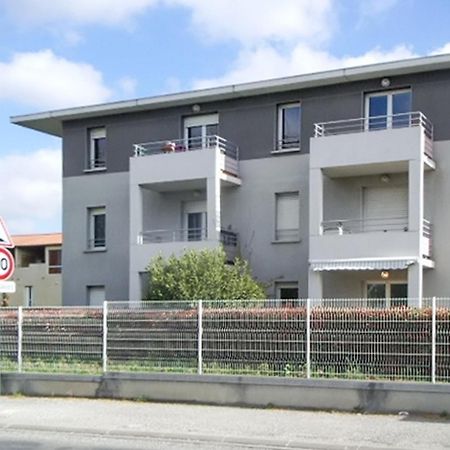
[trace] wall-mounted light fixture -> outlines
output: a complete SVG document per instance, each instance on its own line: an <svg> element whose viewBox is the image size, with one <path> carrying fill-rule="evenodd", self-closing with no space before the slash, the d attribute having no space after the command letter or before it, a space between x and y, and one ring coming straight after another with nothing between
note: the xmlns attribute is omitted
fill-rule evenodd
<svg viewBox="0 0 450 450"><path fill-rule="evenodd" d="M380 275L382 279L388 279L390 275L389 272L390 271L384 271L386 270L382 271L381 271Z"/></svg>
<svg viewBox="0 0 450 450"><path fill-rule="evenodd" d="M391 181L391 177L387 174L383 174L380 176L380 180L382 183L386 183L386 184L390 182Z"/></svg>
<svg viewBox="0 0 450 450"><path fill-rule="evenodd" d="M385 78L381 79L381 87L386 88L388 88L389 87L391 83L389 78Z"/></svg>
<svg viewBox="0 0 450 450"><path fill-rule="evenodd" d="M195 114L196 113L200 112L201 108L199 104L195 104L192 106L192 110Z"/></svg>

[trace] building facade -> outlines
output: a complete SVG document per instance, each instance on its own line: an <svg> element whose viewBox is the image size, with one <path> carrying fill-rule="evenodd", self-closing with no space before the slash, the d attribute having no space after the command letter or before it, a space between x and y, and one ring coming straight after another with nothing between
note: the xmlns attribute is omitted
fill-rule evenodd
<svg viewBox="0 0 450 450"><path fill-rule="evenodd" d="M15 264L15 270L11 280L16 283L16 293L8 294L8 302L10 306L62 306L62 234L57 232L52 234L16 235L11 237L15 247L10 251L14 254Z"/></svg>
<svg viewBox="0 0 450 450"><path fill-rule="evenodd" d="M267 285L269 297L366 297L393 304L406 296L411 304L420 304L423 296L449 296L450 246L446 236L450 221L448 202L450 189L450 56L443 55L198 91L17 117L11 122L63 138L63 220L64 245L63 304L96 304L106 300L140 300L146 296L146 268L154 255L178 254L186 249L224 247L230 258L237 253L249 261L254 275Z"/></svg>

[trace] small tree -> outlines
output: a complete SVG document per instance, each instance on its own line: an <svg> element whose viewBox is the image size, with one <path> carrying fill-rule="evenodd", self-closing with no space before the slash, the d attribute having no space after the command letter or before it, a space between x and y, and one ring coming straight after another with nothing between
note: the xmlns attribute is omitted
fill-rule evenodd
<svg viewBox="0 0 450 450"><path fill-rule="evenodd" d="M222 248L213 250L188 251L179 257L171 256L167 260L160 256L155 257L148 266L149 278L149 300L196 300L200 299L209 300L236 300L265 298L265 292L263 286L253 279L248 263L242 259L236 258L233 265L227 264L225 252Z"/></svg>

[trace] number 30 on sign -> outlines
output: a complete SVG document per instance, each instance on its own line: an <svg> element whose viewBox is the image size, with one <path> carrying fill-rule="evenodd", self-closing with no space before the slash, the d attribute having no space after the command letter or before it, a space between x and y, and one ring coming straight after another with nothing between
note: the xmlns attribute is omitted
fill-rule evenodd
<svg viewBox="0 0 450 450"><path fill-rule="evenodd" d="M14 270L14 260L12 254L6 248L0 247L0 280L4 281L8 279L12 274Z"/></svg>

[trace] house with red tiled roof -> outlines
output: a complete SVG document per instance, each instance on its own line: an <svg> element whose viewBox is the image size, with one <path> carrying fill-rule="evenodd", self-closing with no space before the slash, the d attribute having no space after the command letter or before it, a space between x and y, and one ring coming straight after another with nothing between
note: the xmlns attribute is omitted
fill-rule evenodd
<svg viewBox="0 0 450 450"><path fill-rule="evenodd" d="M49 233L45 234L13 235L12 240L15 246L11 251L14 255L16 268L11 280L16 282L16 292L12 294L8 294L8 302L10 306L59 306L62 304L61 283L61 276L62 266L61 262L62 240L62 233Z"/></svg>

